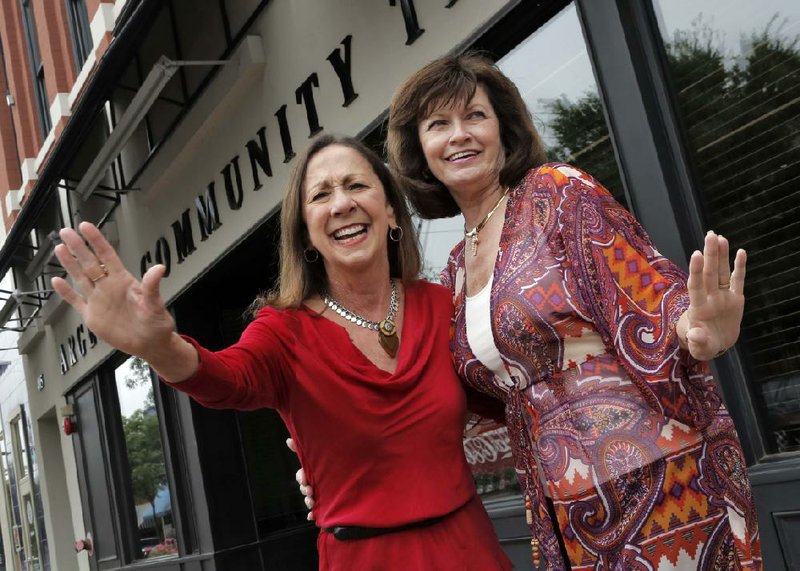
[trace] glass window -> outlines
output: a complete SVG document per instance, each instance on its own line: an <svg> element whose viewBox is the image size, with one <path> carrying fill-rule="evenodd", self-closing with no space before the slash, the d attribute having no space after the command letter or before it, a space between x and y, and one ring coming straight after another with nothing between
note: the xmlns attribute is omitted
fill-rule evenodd
<svg viewBox="0 0 800 571"><path fill-rule="evenodd" d="M73 39L77 65L79 71L87 59L93 47L87 8L85 0L67 0L69 22Z"/></svg>
<svg viewBox="0 0 800 571"><path fill-rule="evenodd" d="M800 451L800 300L795 287L800 278L800 250L797 238L800 233L800 69L800 4L794 0L743 0L734 4L723 0L669 0L655 3L675 92L693 162L698 194L705 210L706 225L729 238L733 247L743 247L749 252L745 311L740 346L748 371L748 379L762 417L765 440L770 452Z"/></svg>
<svg viewBox="0 0 800 571"><path fill-rule="evenodd" d="M14 449L14 462L17 467L18 472L17 474L20 479L25 478L29 475L29 463L27 445L27 440L22 419L20 416L11 422L12 437Z"/></svg>
<svg viewBox="0 0 800 571"><path fill-rule="evenodd" d="M155 404L153 375L148 365L138 357L131 357L115 370L115 376L128 462L131 498L135 509L136 522L134 528L138 543L134 552L137 559L174 555L178 553L177 537L173 520L172 495L168 484L158 417Z"/></svg>
<svg viewBox="0 0 800 571"><path fill-rule="evenodd" d="M49 101L46 90L44 75L44 68L40 52L32 3L31 0L22 0L22 8L23 20L28 48L34 83L35 98L42 131L42 136L46 137L51 128L51 121L49 109Z"/></svg>
<svg viewBox="0 0 800 571"><path fill-rule="evenodd" d="M0 485L2 488L3 499L0 503L6 507L0 514L3 518L3 525L7 525L14 533L13 539L17 540L15 521L12 515L12 475L13 465L11 465L11 453L8 449L4 434L0 432L0 470L2 474L0 477ZM12 558L5 563L8 567L9 571L15 571L21 568L21 564L19 556L18 542L12 541L8 550Z"/></svg>

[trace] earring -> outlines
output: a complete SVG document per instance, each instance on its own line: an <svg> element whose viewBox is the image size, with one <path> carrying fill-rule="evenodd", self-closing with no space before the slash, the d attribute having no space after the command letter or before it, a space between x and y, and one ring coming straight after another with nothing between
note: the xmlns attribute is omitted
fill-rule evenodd
<svg viewBox="0 0 800 571"><path fill-rule="evenodd" d="M400 242L403 237L403 228L398 226L399 227L394 227L390 229L388 234L391 241L396 242Z"/></svg>
<svg viewBox="0 0 800 571"><path fill-rule="evenodd" d="M319 259L319 253L316 249L308 247L304 250L303 255L306 262L310 264L316 263Z"/></svg>

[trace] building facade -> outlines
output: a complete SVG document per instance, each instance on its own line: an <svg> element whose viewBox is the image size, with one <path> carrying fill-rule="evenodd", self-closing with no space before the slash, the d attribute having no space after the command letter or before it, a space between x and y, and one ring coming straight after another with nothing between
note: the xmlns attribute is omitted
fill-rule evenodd
<svg viewBox="0 0 800 571"><path fill-rule="evenodd" d="M318 131L352 134L381 150L388 103L395 88L412 72L438 55L466 49L484 49L520 87L552 158L573 163L595 175L640 219L661 251L683 266L710 227L749 251L747 305L741 341L713 365L744 445L759 512L767 570L800 569L800 446L800 301L792 287L800 276L800 8L792 0L574 0L375 0L225 0L201 3L188 0L10 0L0 4L0 88L0 197L5 225L0 255L0 274L6 278L0 320L22 360L0 379L0 431L4 492L0 499L3 569L109 570L113 569L218 570L315 569L316 528L309 523L293 477L298 462L285 448L286 429L273 411L240 412L207 410L155 381L145 363L114 351L96 339L70 308L50 292L49 277L63 273L53 255L58 229L87 220L99 225L134 275L159 262L168 266L162 289L180 329L213 349L234 342L245 325L242 314L255 295L273 284L277 273L278 208L295 156ZM505 548L521 569L531 568L526 526L503 426L480 424L465 434L465 450L478 487ZM418 223L429 277L436 277L452 245L462 238L462 222L455 220Z"/></svg>

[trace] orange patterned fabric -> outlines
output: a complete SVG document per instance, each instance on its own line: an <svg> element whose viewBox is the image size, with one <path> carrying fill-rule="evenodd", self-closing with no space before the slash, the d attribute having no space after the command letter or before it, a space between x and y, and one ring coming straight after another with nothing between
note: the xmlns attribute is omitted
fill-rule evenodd
<svg viewBox="0 0 800 571"><path fill-rule="evenodd" d="M539 540L549 569L595 570L761 570L758 528L743 452L707 364L693 359L679 348L673 326L689 304L684 272L658 253L640 225L589 175L569 165L550 164L530 172L510 194L493 281L491 311L493 337L515 386L505 387L472 355L466 335L463 243L455 248L442 279L453 289L456 309L451 343L457 368L469 386L503 399L521 488L534 504L532 532ZM598 334L602 341L598 351L581 359L565 358L568 339ZM555 506L555 520L546 513L542 480ZM562 560L559 538L570 560Z"/></svg>

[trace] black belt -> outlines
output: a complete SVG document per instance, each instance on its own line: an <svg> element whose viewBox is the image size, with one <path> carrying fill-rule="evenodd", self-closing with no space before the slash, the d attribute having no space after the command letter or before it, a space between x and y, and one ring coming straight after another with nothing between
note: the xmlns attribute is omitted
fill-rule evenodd
<svg viewBox="0 0 800 571"><path fill-rule="evenodd" d="M326 528L322 528L322 530L333 535L337 539L341 541L346 541L364 539L370 538L386 534L412 529L425 527L433 525L441 521L450 516L453 512L447 514L395 527L372 527L350 526L338 526Z"/></svg>

